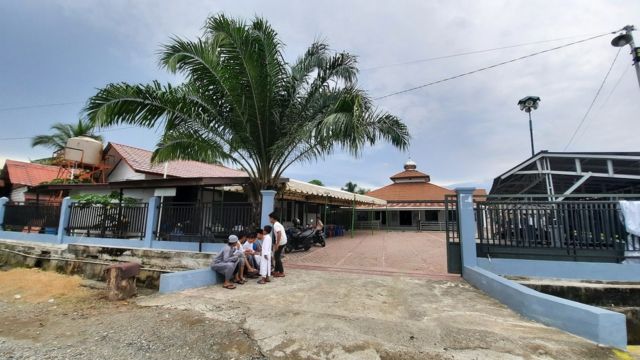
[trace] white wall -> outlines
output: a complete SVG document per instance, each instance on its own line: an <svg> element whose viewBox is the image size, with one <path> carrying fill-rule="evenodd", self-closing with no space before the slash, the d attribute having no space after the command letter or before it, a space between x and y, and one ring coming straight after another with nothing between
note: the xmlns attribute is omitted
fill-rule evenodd
<svg viewBox="0 0 640 360"><path fill-rule="evenodd" d="M141 180L146 179L145 174L135 172L126 162L122 161L111 171L108 177L107 181L110 182L129 180Z"/></svg>
<svg viewBox="0 0 640 360"><path fill-rule="evenodd" d="M14 186L11 192L10 196L10 200L13 202L24 202L25 200L25 192L27 191L27 187L25 186Z"/></svg>

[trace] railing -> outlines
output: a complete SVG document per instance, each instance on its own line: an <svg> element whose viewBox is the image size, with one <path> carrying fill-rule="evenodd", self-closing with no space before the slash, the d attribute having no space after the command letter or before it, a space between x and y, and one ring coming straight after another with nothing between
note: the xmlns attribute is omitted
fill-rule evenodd
<svg viewBox="0 0 640 360"><path fill-rule="evenodd" d="M509 201L494 200L476 202L476 218L479 256L511 256L539 258L555 258L562 257L575 260L594 261L619 261L623 258L625 250L640 250L637 239L627 233L619 215L619 206L617 201L572 201L552 202L530 201Z"/></svg>
<svg viewBox="0 0 640 360"><path fill-rule="evenodd" d="M145 233L148 208L148 203L124 204L94 205L79 203L72 203L70 206L70 216L67 231L69 235L78 236L113 238L144 238Z"/></svg>
<svg viewBox="0 0 640 360"><path fill-rule="evenodd" d="M224 242L229 234L257 226L253 217L251 204L245 203L227 203L223 204L201 203L185 203L167 202L160 205L160 220L157 233L157 237L161 240L193 242Z"/></svg>
<svg viewBox="0 0 640 360"><path fill-rule="evenodd" d="M447 225L451 227L455 226L455 221L420 221L419 226L419 230L422 231L444 231L447 229Z"/></svg>
<svg viewBox="0 0 640 360"><path fill-rule="evenodd" d="M356 221L355 226L358 229L378 229L378 231L381 227L381 221L379 220L362 220L360 221Z"/></svg>
<svg viewBox="0 0 640 360"><path fill-rule="evenodd" d="M3 226L4 230L12 231L35 232L45 231L45 228L56 229L51 232L57 231L60 217L60 203L25 202L12 202L5 204L5 212Z"/></svg>

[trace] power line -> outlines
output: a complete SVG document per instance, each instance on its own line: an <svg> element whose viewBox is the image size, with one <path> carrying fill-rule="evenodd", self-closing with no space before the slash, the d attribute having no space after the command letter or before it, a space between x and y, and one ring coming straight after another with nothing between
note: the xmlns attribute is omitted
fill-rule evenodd
<svg viewBox="0 0 640 360"><path fill-rule="evenodd" d="M486 49L457 53L446 55L427 58L413 60L404 62L382 65L361 69L359 71L368 71L399 66L409 65L445 59L469 55L478 54L502 50L521 47L552 42L570 39L578 37L588 36L586 35L579 35L575 36L572 36L560 38L524 43Z"/></svg>
<svg viewBox="0 0 640 360"><path fill-rule="evenodd" d="M620 53L622 48L620 47L609 68L596 93L592 101L580 122L575 130L566 146L564 147L563 151L566 151L574 139L576 135L580 129L587 118L596 101L608 78Z"/></svg>
<svg viewBox="0 0 640 360"><path fill-rule="evenodd" d="M133 126L128 127L116 128L111 129L99 130L95 131L98 133L117 131L135 128L138 128L134 126ZM0 138L0 141L4 141L21 140L31 139L34 137L32 136L30 137L20 137L4 138Z"/></svg>
<svg viewBox="0 0 640 360"><path fill-rule="evenodd" d="M615 92L620 83L627 73L630 68L632 68L631 66L627 66L618 79L612 89L596 111L597 115L605 106L609 101L612 96ZM584 126L582 133L583 136L586 132L588 128L591 123L590 121L587 121Z"/></svg>
<svg viewBox="0 0 640 360"><path fill-rule="evenodd" d="M402 90L398 91L374 98L374 100L378 100L401 94L413 91L430 86L469 75L494 68L528 58L545 53L561 49L570 46L589 41L598 38L609 35L616 32L609 32L603 34L591 37L581 40L569 43L563 45L540 51L492 65L484 67L471 71L460 74L425 84Z"/></svg>
<svg viewBox="0 0 640 360"><path fill-rule="evenodd" d="M76 101L74 102L69 102L53 103L43 104L29 105L13 107L0 108L0 112L29 109L40 108L49 107L62 106L80 104L86 103L83 101Z"/></svg>

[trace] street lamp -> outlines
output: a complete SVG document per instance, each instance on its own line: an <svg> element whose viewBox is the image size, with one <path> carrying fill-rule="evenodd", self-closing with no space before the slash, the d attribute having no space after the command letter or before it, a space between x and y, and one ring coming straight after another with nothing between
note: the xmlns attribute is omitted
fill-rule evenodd
<svg viewBox="0 0 640 360"><path fill-rule="evenodd" d="M628 25L624 27L619 31L624 31L626 32L617 36L611 41L611 45L615 47L623 47L629 45L631 49L631 52L633 60L633 64L635 68L638 81L640 86L640 47L635 47L635 45L632 33L636 28L632 25Z"/></svg>
<svg viewBox="0 0 640 360"><path fill-rule="evenodd" d="M532 124L531 111L537 109L540 101L540 98L536 96L528 96L521 99L518 103L520 110L527 112L529 116L530 139L531 141L531 151L533 157L535 155L533 135Z"/></svg>

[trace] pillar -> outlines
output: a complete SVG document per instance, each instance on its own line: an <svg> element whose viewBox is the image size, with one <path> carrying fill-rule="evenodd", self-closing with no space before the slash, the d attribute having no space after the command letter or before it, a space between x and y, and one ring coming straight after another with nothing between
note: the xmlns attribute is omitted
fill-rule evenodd
<svg viewBox="0 0 640 360"><path fill-rule="evenodd" d="M9 199L5 197L1 197L3 198L0 198L0 230L3 230L5 210L5 206L9 201Z"/></svg>
<svg viewBox="0 0 640 360"><path fill-rule="evenodd" d="M152 248L152 242L154 239L154 232L158 227L160 204L160 197L154 196L149 198L147 212L145 232L144 241L144 248Z"/></svg>
<svg viewBox="0 0 640 360"><path fill-rule="evenodd" d="M476 242L475 235L476 229L473 202L473 193L476 188L468 188L456 188L457 198L457 204L459 236L460 239L463 275L465 266L473 267L477 266L477 261Z"/></svg>
<svg viewBox="0 0 640 360"><path fill-rule="evenodd" d="M262 199L261 222L261 228L269 224L269 219L268 215L274 210L276 191L272 190L261 190Z"/></svg>
<svg viewBox="0 0 640 360"><path fill-rule="evenodd" d="M68 227L70 219L70 208L72 201L70 197L65 197L62 202L60 210L60 216L58 229L57 236L58 243L62 245L64 237L66 234L66 230Z"/></svg>

